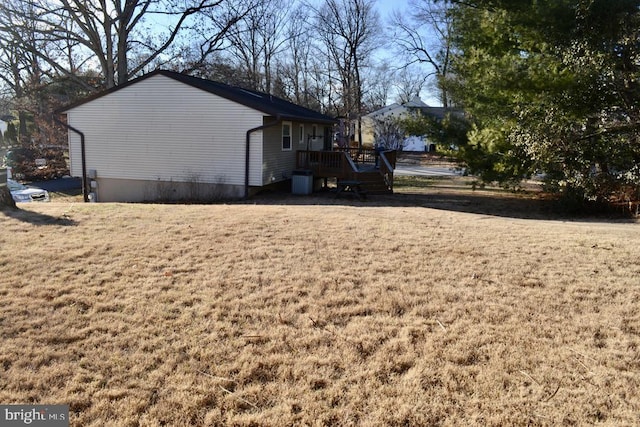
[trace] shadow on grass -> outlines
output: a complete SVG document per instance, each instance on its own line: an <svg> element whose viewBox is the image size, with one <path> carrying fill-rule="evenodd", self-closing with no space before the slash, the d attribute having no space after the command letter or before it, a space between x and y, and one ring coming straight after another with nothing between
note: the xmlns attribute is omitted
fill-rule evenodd
<svg viewBox="0 0 640 427"><path fill-rule="evenodd" d="M76 226L78 223L65 215L58 217L31 211L25 210L18 208L12 209L8 208L6 209L1 209L0 214L23 222L38 226L48 226L52 225L63 226Z"/></svg>
<svg viewBox="0 0 640 427"><path fill-rule="evenodd" d="M416 194L405 192L386 195L369 195L366 199L362 200L350 195L342 195L337 198L331 193L317 193L307 196L294 196L284 193L275 192L268 194L262 194L251 199L250 203L262 204L303 205L332 205L362 207L418 207L469 213L526 219L568 219L552 211L552 204L540 201L521 199L505 199L491 195L471 194L467 195L451 194Z"/></svg>
<svg viewBox="0 0 640 427"><path fill-rule="evenodd" d="M414 186L397 186L395 194L370 195L362 201L348 193L337 198L332 191L321 191L308 196L295 196L283 191L272 192L258 195L251 199L251 203L264 204L305 205L335 205L359 207L417 207L508 218L523 219L569 221L586 221L620 223L633 223L638 222L619 212L613 212L577 214L568 213L557 200L543 197L540 192L532 191L514 192L498 188L474 190L466 184L459 184L454 180L428 180L429 184L418 188Z"/></svg>

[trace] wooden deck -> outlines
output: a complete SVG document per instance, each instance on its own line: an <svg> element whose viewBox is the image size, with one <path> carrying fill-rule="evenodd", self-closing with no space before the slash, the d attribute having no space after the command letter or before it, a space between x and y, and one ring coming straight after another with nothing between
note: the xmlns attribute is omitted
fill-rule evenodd
<svg viewBox="0 0 640 427"><path fill-rule="evenodd" d="M367 194L384 194L393 192L393 174L396 162L396 151L381 151L377 157L374 150L350 148L333 151L297 151L297 168L311 170L315 178L336 178L337 182L346 181L357 181Z"/></svg>

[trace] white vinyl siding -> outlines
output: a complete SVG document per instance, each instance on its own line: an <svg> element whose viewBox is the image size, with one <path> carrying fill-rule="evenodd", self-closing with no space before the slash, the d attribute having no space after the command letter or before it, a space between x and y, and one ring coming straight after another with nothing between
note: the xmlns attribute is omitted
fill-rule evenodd
<svg viewBox="0 0 640 427"><path fill-rule="evenodd" d="M69 124L77 128L85 134L87 170L95 169L98 177L123 179L158 180L189 182L193 181L226 184L243 185L245 180L245 143L247 130L263 124L263 113L161 75L156 75L71 109L68 113ZM250 167L249 185L262 185L262 131L251 133ZM72 175L81 177L80 137L73 132L69 132Z"/></svg>

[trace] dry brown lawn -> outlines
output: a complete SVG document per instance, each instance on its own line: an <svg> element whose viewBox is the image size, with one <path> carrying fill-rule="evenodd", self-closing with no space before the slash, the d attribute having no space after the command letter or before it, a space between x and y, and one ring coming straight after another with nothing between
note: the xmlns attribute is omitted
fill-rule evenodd
<svg viewBox="0 0 640 427"><path fill-rule="evenodd" d="M540 220L531 200L515 209L520 196L508 196L497 205L482 205L497 193L456 194L445 186L423 192L375 198L363 202L319 196L300 198L273 196L255 199L253 204L203 205L83 204L65 201L23 206L21 211L0 213L0 403L69 403L73 426L305 425L318 426L520 425L639 425L640 417L640 230L635 222Z"/></svg>

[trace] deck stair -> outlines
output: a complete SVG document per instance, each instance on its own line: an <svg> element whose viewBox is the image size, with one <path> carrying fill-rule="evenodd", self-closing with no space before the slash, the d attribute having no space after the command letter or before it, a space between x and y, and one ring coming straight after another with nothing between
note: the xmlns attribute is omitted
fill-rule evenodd
<svg viewBox="0 0 640 427"><path fill-rule="evenodd" d="M367 194L385 194L392 193L393 189L388 185L379 170L368 170L364 169L354 173L354 180L360 181L361 187L365 190Z"/></svg>

